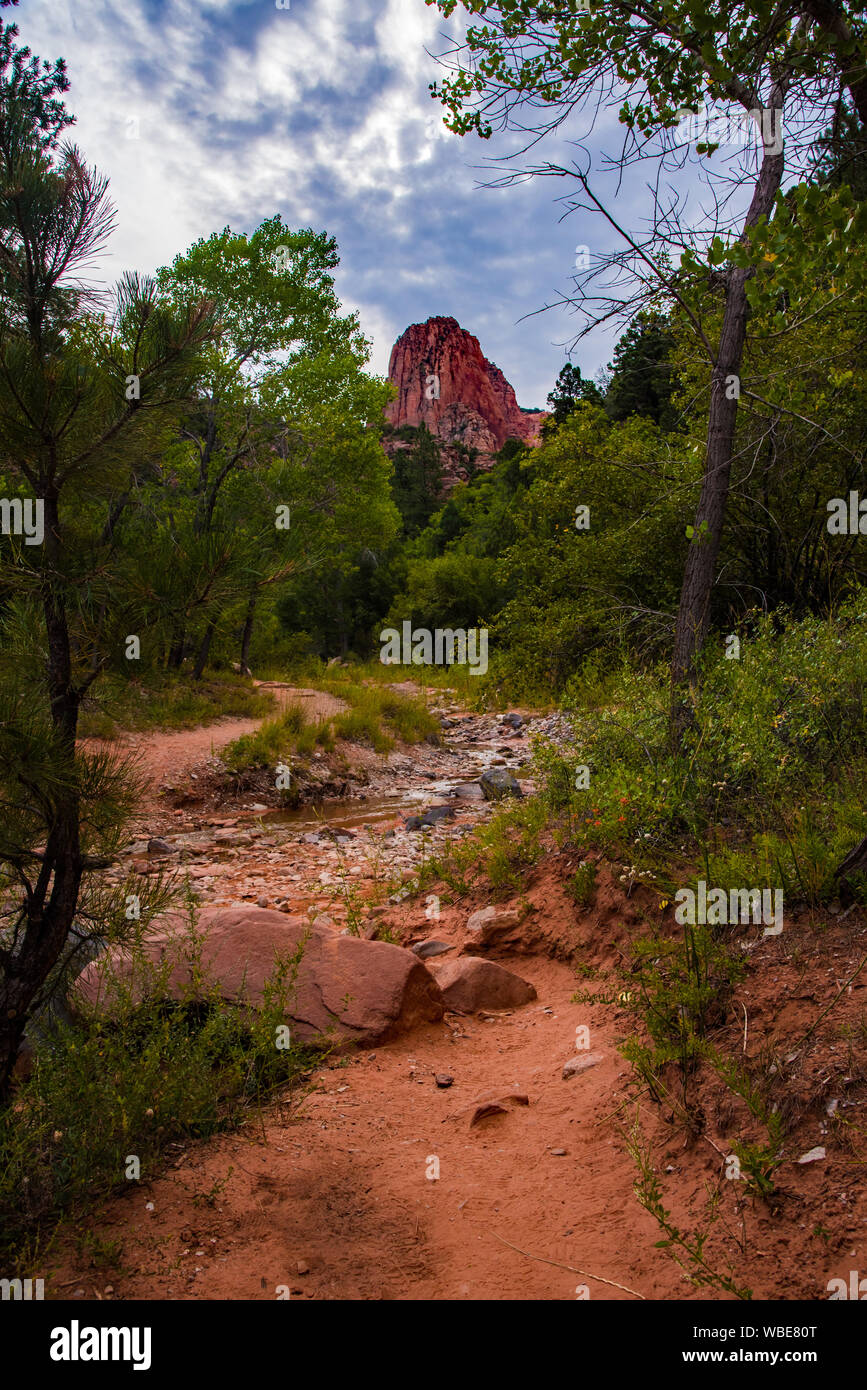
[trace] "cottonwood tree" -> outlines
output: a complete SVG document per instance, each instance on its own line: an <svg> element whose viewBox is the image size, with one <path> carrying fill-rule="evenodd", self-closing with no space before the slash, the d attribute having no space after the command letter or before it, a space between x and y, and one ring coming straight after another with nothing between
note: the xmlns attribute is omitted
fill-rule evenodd
<svg viewBox="0 0 867 1390"><path fill-rule="evenodd" d="M263 583L275 583L281 575L280 555L261 541L274 530L274 508L262 483L274 460L287 454L286 422L262 407L262 399L274 400L283 374L295 364L321 354L353 358L360 368L368 353L355 314L341 314L331 274L340 262L334 237L310 229L290 230L277 215L262 222L250 236L227 229L199 241L156 275L160 290L170 305L201 295L213 299L220 315L221 336L211 352L199 395L186 412L179 434L187 454L174 453L178 507L171 519L171 543L175 561L168 579L174 630L167 661L170 667L180 667L193 626L196 634L194 676L202 675L217 627L240 594L245 596L241 662L245 666L256 602ZM284 574L293 572L287 555Z"/></svg>
<svg viewBox="0 0 867 1390"><path fill-rule="evenodd" d="M833 0L795 0L792 4L747 0L715 13L701 0L664 0L658 3L500 0L496 5L462 0L462 8L480 19L443 59L453 72L432 90L446 108L449 128L487 138L498 128L520 132L526 150L571 118L589 121L613 105L624 129L621 149L605 164L621 174L633 166L648 173L648 233L640 236L623 226L590 182L588 162L533 164L507 174L501 182L534 174L573 180L579 191L565 195L568 210L594 209L623 243L623 250L596 257L572 302L588 319L583 331L613 316L673 306L692 329L709 367L708 423L701 488L687 550L672 653L671 739L678 745L690 718L690 689L709 622L710 603L726 512L740 403L752 386L740 378L752 316L763 317L778 335L797 328L835 304L844 280L849 294L864 292L855 267L865 219L846 188L832 189L805 182L819 134L841 108L867 118L867 31L859 8ZM683 112L735 112L752 140L719 166L717 129L683 130ZM689 213L689 184L676 185L696 159L704 168L707 197L698 213ZM426 0L451 17L459 0Z"/></svg>
<svg viewBox="0 0 867 1390"><path fill-rule="evenodd" d="M155 431L192 392L204 348L215 334L213 307L206 299L170 310L158 304L154 283L127 275L112 306L101 307L80 276L111 230L114 216L104 180L61 135L70 122L59 95L67 88L62 64L40 64L15 43L15 29L0 32L0 483L9 501L28 501L43 512L44 537L10 534L2 538L0 637L4 652L0 691L0 1097L5 1097L26 1022L43 1001L57 974L89 937L106 933L113 918L123 919L122 905L93 878L106 848L112 849L130 796L130 781L112 758L85 753L76 745L80 704L117 652L118 633L109 616L131 600L128 564L112 547L109 503L133 486L141 457L153 453Z"/></svg>

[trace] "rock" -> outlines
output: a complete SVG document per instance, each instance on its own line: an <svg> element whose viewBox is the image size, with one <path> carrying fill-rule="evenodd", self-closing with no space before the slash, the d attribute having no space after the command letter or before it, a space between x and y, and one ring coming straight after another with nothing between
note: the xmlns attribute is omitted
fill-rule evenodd
<svg viewBox="0 0 867 1390"><path fill-rule="evenodd" d="M269 904L269 899L264 895L257 898L257 905L261 908L267 908Z"/></svg>
<svg viewBox="0 0 867 1390"><path fill-rule="evenodd" d="M300 1259L296 1264L296 1271L299 1276L305 1276L310 1272L308 1263Z"/></svg>
<svg viewBox="0 0 867 1390"><path fill-rule="evenodd" d="M554 1156L566 1156L568 1150L561 1148L554 1148L549 1151Z"/></svg>
<svg viewBox="0 0 867 1390"><path fill-rule="evenodd" d="M522 797L523 793L518 782L512 773L504 768L492 768L485 771L480 778L480 783L486 800L498 800L508 796Z"/></svg>
<svg viewBox="0 0 867 1390"><path fill-rule="evenodd" d="M148 840L147 845L147 854L152 857L163 857L176 854L180 851L175 847L163 839L159 838L153 838Z"/></svg>
<svg viewBox="0 0 867 1390"><path fill-rule="evenodd" d="M603 1060L603 1055L595 1053L579 1053L567 1060L562 1069L562 1079L567 1080L574 1076L591 1068Z"/></svg>
<svg viewBox="0 0 867 1390"><path fill-rule="evenodd" d="M490 906L472 913L466 922L466 930L471 933L478 933L481 942L488 943L519 927L522 919L518 909L503 909Z"/></svg>
<svg viewBox="0 0 867 1390"><path fill-rule="evenodd" d="M458 785L449 793L459 799L474 800L480 800L484 799L484 793L480 782L477 781Z"/></svg>
<svg viewBox="0 0 867 1390"><path fill-rule="evenodd" d="M801 1156L797 1161L800 1164L808 1164L825 1159L826 1155L826 1149L821 1146L817 1146Z"/></svg>
<svg viewBox="0 0 867 1390"><path fill-rule="evenodd" d="M437 1074L435 1077L435 1083L438 1088L445 1089L452 1086L454 1078L448 1074Z"/></svg>
<svg viewBox="0 0 867 1390"><path fill-rule="evenodd" d="M412 832L421 830L424 823L421 817L417 816L413 816L408 818L404 823L404 827L408 832Z"/></svg>
<svg viewBox="0 0 867 1390"><path fill-rule="evenodd" d="M536 444L546 412L528 412L520 410L513 389L500 370L483 356L478 340L450 317L432 317L422 324L412 324L395 343L391 353L388 376L397 389L397 397L387 408L386 415L393 427L424 425L444 443L462 443L492 456L510 437ZM436 377L437 391L428 390L430 377Z"/></svg>
<svg viewBox="0 0 867 1390"><path fill-rule="evenodd" d="M515 712L511 712L504 715L501 722L508 725L514 729L519 729L524 725L524 720L522 716Z"/></svg>
<svg viewBox="0 0 867 1390"><path fill-rule="evenodd" d="M469 1127L474 1127L486 1120L502 1114L507 1114L519 1107L529 1107L529 1099L526 1094L517 1091L503 1092L494 1091L481 1094L473 1101L471 1105L454 1116L455 1119L469 1118Z"/></svg>
<svg viewBox="0 0 867 1390"><path fill-rule="evenodd" d="M409 951L392 944L341 935L308 923L306 919L250 906L203 909L197 927L202 936L201 961L205 982L216 981L227 1001L256 1007L262 1004L265 981L273 975L277 953L291 955L304 943L297 976L287 999L285 1015L299 1041L311 1041L331 1031L337 1043L375 1043L400 1034L420 1024L443 1018L444 1004L438 984L422 962ZM155 964L165 955L172 963L166 991L171 998L185 997L194 972L183 952L186 919L182 913L170 913L155 921L143 952ZM111 1012L116 993L103 981L102 966L108 959L122 982L131 984L136 998L146 996L148 980L134 975L128 952L116 946L84 969L74 989L106 1013Z"/></svg>
<svg viewBox="0 0 867 1390"><path fill-rule="evenodd" d="M246 845L251 844L251 836L245 832L232 829L215 830L214 837L214 843L221 847L228 847Z"/></svg>
<svg viewBox="0 0 867 1390"><path fill-rule="evenodd" d="M454 949L454 946L444 942L435 940L428 940L415 943L411 948L413 953L423 960L441 955Z"/></svg>
<svg viewBox="0 0 867 1390"><path fill-rule="evenodd" d="M516 1007L532 1001L537 997L535 988L511 971L494 962L476 957L468 956L437 966L435 974L447 1008L461 1013L475 1013L482 1009L502 1009Z"/></svg>

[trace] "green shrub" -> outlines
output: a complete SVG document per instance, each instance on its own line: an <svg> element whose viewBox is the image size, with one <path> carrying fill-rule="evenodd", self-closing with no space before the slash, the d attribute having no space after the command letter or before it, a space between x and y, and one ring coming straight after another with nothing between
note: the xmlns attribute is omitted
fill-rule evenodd
<svg viewBox="0 0 867 1390"><path fill-rule="evenodd" d="M158 1173L166 1146L235 1126L277 1086L294 1085L311 1064L314 1053L293 1043L279 1048L277 1028L285 1024L302 949L279 961L257 1010L226 1003L196 963L201 944L192 923L182 949L192 964L192 983L179 1001L170 1001L166 987L173 961L152 966L137 946L132 953L138 990L112 974L107 955L101 964L114 1001L110 1016L80 1005L74 1022L58 1023L37 1045L31 1075L17 1089L13 1103L0 1112L0 1242L7 1259L27 1261L58 1219L96 1196L128 1184L129 1158L138 1158L142 1180Z"/></svg>

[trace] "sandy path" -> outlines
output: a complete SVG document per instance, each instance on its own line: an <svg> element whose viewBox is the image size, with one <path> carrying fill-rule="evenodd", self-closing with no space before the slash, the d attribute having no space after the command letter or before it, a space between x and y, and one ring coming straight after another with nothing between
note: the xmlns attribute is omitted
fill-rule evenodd
<svg viewBox="0 0 867 1390"><path fill-rule="evenodd" d="M82 741L87 748L114 747L133 757L136 767L144 776L155 798L161 784L171 782L188 769L198 765L236 739L257 730L263 722L263 717L245 718L229 717L186 730L128 733L110 745L95 739ZM273 693L276 708L265 720L290 704L301 703L311 721L337 712L345 707L341 701L323 692L290 686L279 682L255 682L260 690ZM141 809L145 814L154 808L150 798L146 799Z"/></svg>
<svg viewBox="0 0 867 1390"><path fill-rule="evenodd" d="M660 1231L632 1196L634 1170L611 1115L622 1096L627 1070L602 1008L591 1034L600 1063L571 1081L562 1080L563 1063L574 1054L577 1025L591 1023L594 1010L569 1002L576 987L575 973L559 961L525 955L501 961L536 986L536 1002L490 1020L449 1015L447 1020L319 1070L314 1091L297 1104L278 1104L239 1132L191 1145L168 1172L110 1199L87 1220L103 1239L121 1240L123 1273L111 1271L112 1298L273 1299L281 1287L311 1299L561 1299L589 1298L682 1297L690 1290L665 1254L654 1247ZM229 719L185 732L130 735L127 743L154 790L259 723L258 719ZM54 1275L66 1288L80 1280L81 1299L105 1292L69 1244ZM476 1098L518 1092L530 1101L470 1126ZM271 685L280 704L302 699L315 716L332 712L340 703L318 692ZM454 1078L448 1089L436 1086L437 1074Z"/></svg>
<svg viewBox="0 0 867 1390"><path fill-rule="evenodd" d="M111 1279L115 1298L272 1300L283 1285L292 1296L328 1300L573 1299L579 1297L633 1300L631 1293L510 1250L503 1240L535 1256L576 1267L653 1298L681 1298L691 1293L666 1255L654 1247L660 1231L632 1197L633 1167L608 1117L617 1104L628 1069L607 1036L592 1034L603 1060L585 1075L563 1082L560 1072L589 1009L567 1002L576 982L563 964L524 957L519 968L537 987L538 1001L493 1022L460 1020L457 1037L445 1023L429 1027L318 1073L319 1091L305 1099L296 1115L274 1111L242 1132L193 1146L171 1172L110 1202L92 1224L101 1236L122 1239L127 1277ZM466 1110L481 1092L525 1092L531 1102L471 1128ZM94 1297L94 1277L71 1263L59 1278L81 1277L85 1297ZM438 1090L433 1075L447 1072L455 1078L452 1087Z"/></svg>

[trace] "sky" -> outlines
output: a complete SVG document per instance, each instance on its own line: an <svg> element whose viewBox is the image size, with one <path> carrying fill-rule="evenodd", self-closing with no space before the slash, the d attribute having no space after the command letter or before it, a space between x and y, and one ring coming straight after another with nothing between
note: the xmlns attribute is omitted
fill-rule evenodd
<svg viewBox="0 0 867 1390"><path fill-rule="evenodd" d="M501 190L482 186L498 174L489 161L512 151L513 143L452 135L441 126L441 108L429 97L428 84L443 72L432 55L445 51L447 27L440 13L420 0L294 0L278 9L279 0L24 0L3 16L19 26L20 40L42 58L65 57L71 85L64 101L78 121L68 135L109 180L118 226L93 278L111 283L126 268L150 273L200 238L226 227L248 232L278 211L289 226L323 229L336 238L342 259L335 283L344 308L358 310L363 331L372 341L371 370L385 375L392 344L408 325L435 315L451 315L479 339L483 351L513 383L521 406L543 408L577 329L578 319L562 308L537 312L570 290L578 245L593 247L603 230L588 213L563 218L561 181L540 178ZM617 333L606 328L573 348L572 358L588 377L609 361ZM619 195L619 214L627 223L636 213L642 190L628 182ZM544 150L547 158L572 158L568 129Z"/></svg>

